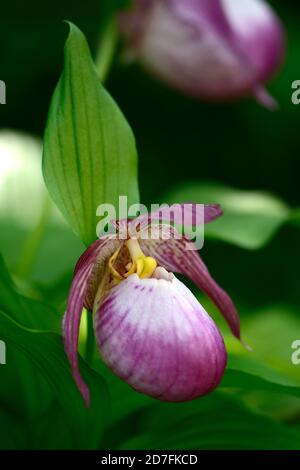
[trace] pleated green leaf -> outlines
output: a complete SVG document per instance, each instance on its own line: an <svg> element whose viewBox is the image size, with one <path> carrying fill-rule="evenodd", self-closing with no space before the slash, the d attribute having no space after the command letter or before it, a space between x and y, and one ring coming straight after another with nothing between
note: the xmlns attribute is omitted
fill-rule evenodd
<svg viewBox="0 0 300 470"><path fill-rule="evenodd" d="M43 169L44 178L51 196L73 229L87 246L96 239L96 227L99 219L96 215L97 206L106 202L112 204L117 208L120 195L128 196L128 204L139 203L137 177L137 154L134 136L125 118L117 105L101 84L94 66L86 39L79 29L71 24L70 31L65 47L64 70L54 94L51 104L44 138Z"/></svg>
<svg viewBox="0 0 300 470"><path fill-rule="evenodd" d="M92 449L98 446L102 436L107 417L108 401L108 394L104 383L99 374L93 371L81 360L80 367L84 377L90 388L92 397L90 410L87 409L73 379L69 365L64 351L61 337L54 333L41 332L24 328L4 313L0 311L0 324L1 338L6 344L8 358L10 350L16 350L22 353L31 363L37 376L45 380L57 399L70 430L76 448Z"/></svg>

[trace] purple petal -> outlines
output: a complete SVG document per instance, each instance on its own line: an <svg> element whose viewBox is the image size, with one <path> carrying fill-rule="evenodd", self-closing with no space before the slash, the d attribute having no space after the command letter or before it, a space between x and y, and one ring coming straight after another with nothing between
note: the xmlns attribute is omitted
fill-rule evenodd
<svg viewBox="0 0 300 470"><path fill-rule="evenodd" d="M197 28L203 24L203 19L220 35L229 42L234 41L234 35L230 24L225 14L222 0L187 0L183 1L175 0L166 0L170 10L174 12L180 19L186 21L188 24L193 25Z"/></svg>
<svg viewBox="0 0 300 470"><path fill-rule="evenodd" d="M143 251L147 256L151 256L155 258L159 264L169 271L176 272L184 275L193 281L216 305L228 323L234 336L240 339L240 320L236 309L229 295L214 281L197 250L195 250L192 243L184 238L176 240L172 234L172 229L169 227L170 235L169 240L140 240L140 245Z"/></svg>
<svg viewBox="0 0 300 470"><path fill-rule="evenodd" d="M226 352L223 340L215 324L189 290L172 275L172 280L158 279L141 279L135 274L112 289L98 310L94 312L95 332L98 346L104 361L116 374L137 390L160 400L176 402L190 400L208 393L218 385L222 377L226 364Z"/></svg>
<svg viewBox="0 0 300 470"><path fill-rule="evenodd" d="M71 365L73 375L77 385L88 407L90 400L89 391L87 386L81 377L78 364L78 342L80 322L83 308L86 302L94 269L104 263L105 255L109 255L114 248L116 243L120 243L115 240L111 240L107 237L97 241L89 247L81 257L76 265L75 272L70 291L67 305L67 309L63 321L63 335L65 350Z"/></svg>
<svg viewBox="0 0 300 470"><path fill-rule="evenodd" d="M216 204L205 204L204 207L204 222L207 223L211 222L220 217L223 215L223 212L220 205Z"/></svg>
<svg viewBox="0 0 300 470"><path fill-rule="evenodd" d="M279 107L278 103L269 93L263 86L258 86L254 91L253 95L260 104L271 111L277 111Z"/></svg>
<svg viewBox="0 0 300 470"><path fill-rule="evenodd" d="M70 362L74 379L88 407L90 403L90 397L88 388L81 376L79 371L77 351L78 349L78 341L80 321L87 289L89 277L93 267L88 265L84 268L79 270L74 278L68 300L67 310L63 320L63 334L65 350Z"/></svg>
<svg viewBox="0 0 300 470"><path fill-rule="evenodd" d="M211 222L219 217L223 214L221 207L217 204L210 204L212 205L204 204L186 203L185 204L161 205L160 209L154 211L149 214L143 214L134 219L133 224L137 227L138 223L143 229L152 222L166 222L170 224L174 223L189 226L193 226Z"/></svg>
<svg viewBox="0 0 300 470"><path fill-rule="evenodd" d="M74 276L81 267L91 263L93 267L88 283L88 287L84 301L84 306L87 310L92 311L95 296L101 280L104 275L106 267L106 262L119 247L121 242L113 235L106 235L92 244L82 255L79 259L75 267Z"/></svg>

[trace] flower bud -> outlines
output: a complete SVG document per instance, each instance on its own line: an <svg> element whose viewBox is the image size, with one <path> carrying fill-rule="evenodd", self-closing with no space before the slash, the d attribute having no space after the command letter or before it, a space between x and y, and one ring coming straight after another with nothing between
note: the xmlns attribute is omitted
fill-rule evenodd
<svg viewBox="0 0 300 470"><path fill-rule="evenodd" d="M190 400L208 393L218 385L223 375L226 364L226 351L222 337L213 321L187 287L172 274L159 266L153 278L142 279L136 274L132 275L111 290L101 304L94 312L94 321L95 333L99 350L104 361L117 375L138 391L161 400L176 402Z"/></svg>
<svg viewBox="0 0 300 470"><path fill-rule="evenodd" d="M134 0L134 8L130 11L121 14L120 24L132 53L152 73L167 84L191 96L208 100L226 100L253 95L266 106L272 108L275 104L262 85L272 77L280 65L283 55L283 32L280 22L268 4L262 0Z"/></svg>

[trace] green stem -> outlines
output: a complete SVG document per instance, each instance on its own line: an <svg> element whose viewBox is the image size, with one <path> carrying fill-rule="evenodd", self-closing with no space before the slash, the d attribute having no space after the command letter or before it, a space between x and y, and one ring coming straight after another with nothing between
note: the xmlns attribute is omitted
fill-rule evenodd
<svg viewBox="0 0 300 470"><path fill-rule="evenodd" d="M92 313L90 312L86 312L87 316L87 334L84 352L84 357L86 361L90 366L92 363L94 352L95 339L94 335L93 324L93 320Z"/></svg>
<svg viewBox="0 0 300 470"><path fill-rule="evenodd" d="M50 198L46 196L43 203L39 218L36 225L33 230L28 236L25 242L20 258L19 263L17 267L15 272L17 276L21 278L26 279L29 275L32 269L36 254L39 248L41 243L47 226L52 212L52 206Z"/></svg>
<svg viewBox="0 0 300 470"><path fill-rule="evenodd" d="M112 18L108 23L101 38L98 50L95 61L97 71L99 76L102 83L105 82L112 64L114 56L116 51L118 40L118 30L115 18Z"/></svg>

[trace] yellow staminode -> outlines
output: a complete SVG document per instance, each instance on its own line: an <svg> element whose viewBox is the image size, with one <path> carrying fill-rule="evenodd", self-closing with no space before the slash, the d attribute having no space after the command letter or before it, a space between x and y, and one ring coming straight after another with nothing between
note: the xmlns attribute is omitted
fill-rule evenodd
<svg viewBox="0 0 300 470"><path fill-rule="evenodd" d="M139 243L137 239L130 239L125 243L128 249L132 260L132 265L130 270L126 273L126 277L134 273L135 273L141 278L150 278L157 267L157 263L155 259L149 256L145 256L140 247Z"/></svg>
<svg viewBox="0 0 300 470"><path fill-rule="evenodd" d="M150 278L154 272L157 266L157 263L155 259L151 257L146 257L142 259L144 264L141 273L137 272L140 278Z"/></svg>
<svg viewBox="0 0 300 470"><path fill-rule="evenodd" d="M114 279L117 283L135 273L142 279L149 278L152 276L157 266L157 263L155 259L149 256L145 256L140 247L139 243L137 239L129 239L125 243L131 257L132 262L130 264L127 268L128 270L123 278L113 266L115 261L116 260L120 250L117 250L114 254L109 260L109 268L112 275Z"/></svg>

